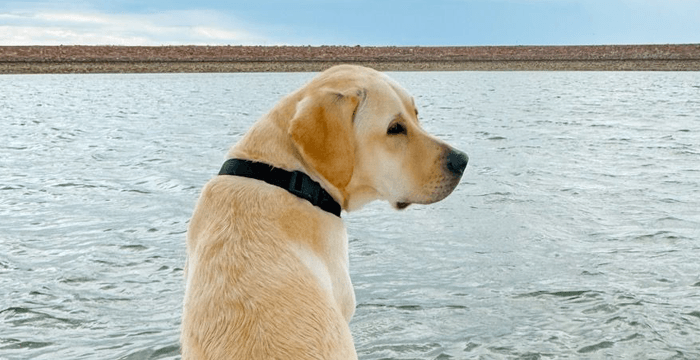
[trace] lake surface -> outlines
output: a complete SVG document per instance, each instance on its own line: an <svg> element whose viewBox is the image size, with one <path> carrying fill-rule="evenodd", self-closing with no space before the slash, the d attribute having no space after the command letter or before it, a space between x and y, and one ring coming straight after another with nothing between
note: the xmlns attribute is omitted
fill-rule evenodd
<svg viewBox="0 0 700 360"><path fill-rule="evenodd" d="M700 73L529 72L392 73L416 98L424 127L470 155L470 163L460 185L446 201L396 212L385 203L374 203L357 212L343 215L349 231L351 273L357 296L357 310L351 326L360 359L556 359L561 358L700 359ZM179 328L184 285L185 231L201 186L218 171L228 147L283 95L304 84L313 74L0 75L0 359L179 359Z"/></svg>

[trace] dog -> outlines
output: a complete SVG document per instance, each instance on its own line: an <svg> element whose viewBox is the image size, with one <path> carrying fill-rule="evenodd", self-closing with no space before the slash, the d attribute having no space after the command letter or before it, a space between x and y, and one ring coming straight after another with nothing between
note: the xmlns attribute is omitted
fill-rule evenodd
<svg viewBox="0 0 700 360"><path fill-rule="evenodd" d="M183 359L357 359L349 324L355 309L355 297L348 269L348 239L340 210L353 211L374 200L386 200L398 210L413 204L430 204L441 200L450 194L458 184L468 162L468 156L428 134L421 128L414 99L401 86L384 74L366 67L339 65L322 72L304 86L283 98L253 125L240 141L231 148L221 172L204 186L189 225L187 237L186 285L182 318L181 343Z"/></svg>

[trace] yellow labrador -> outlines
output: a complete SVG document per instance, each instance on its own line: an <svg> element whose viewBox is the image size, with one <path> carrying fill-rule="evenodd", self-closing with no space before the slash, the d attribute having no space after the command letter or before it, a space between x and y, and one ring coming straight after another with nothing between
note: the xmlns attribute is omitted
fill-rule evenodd
<svg viewBox="0 0 700 360"><path fill-rule="evenodd" d="M375 199L386 200L399 210L413 203L426 204L436 202L450 194L458 183L467 164L467 156L428 134L420 126L413 98L395 82L382 73L363 67L342 65L323 72L302 88L283 98L268 114L264 115L230 151L220 175L208 182L203 189L188 229L186 279L181 339L183 359L357 359L348 324L355 310L355 298L348 270L348 238L339 210L352 211Z"/></svg>

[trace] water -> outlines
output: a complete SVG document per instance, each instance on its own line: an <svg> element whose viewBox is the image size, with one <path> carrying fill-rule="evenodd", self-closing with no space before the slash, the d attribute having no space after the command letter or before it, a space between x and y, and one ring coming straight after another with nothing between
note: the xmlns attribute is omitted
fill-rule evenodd
<svg viewBox="0 0 700 360"><path fill-rule="evenodd" d="M360 359L501 359L614 358L695 359L700 352L700 73L636 73L502 72L426 73L392 73L416 97L425 128L470 154L470 164L459 188L443 202L397 212L378 202L345 217L349 232L351 272L359 305L351 325ZM277 99L307 81L314 74L165 74L157 75L44 75L0 76L0 359L179 359L178 337L183 289L184 240L187 223L200 188L218 170L227 149Z"/></svg>

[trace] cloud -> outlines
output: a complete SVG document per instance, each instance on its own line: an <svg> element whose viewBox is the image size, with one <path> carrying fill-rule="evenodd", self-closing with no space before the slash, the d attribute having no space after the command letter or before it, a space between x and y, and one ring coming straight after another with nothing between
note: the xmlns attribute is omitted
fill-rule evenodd
<svg viewBox="0 0 700 360"><path fill-rule="evenodd" d="M0 14L0 45L178 45L182 44L201 45L220 45L224 44L237 45L272 44L271 40L244 27L234 18L223 13L209 10L169 11L147 14L124 13L114 14L80 10L68 12L46 10L48 11L18 11Z"/></svg>

